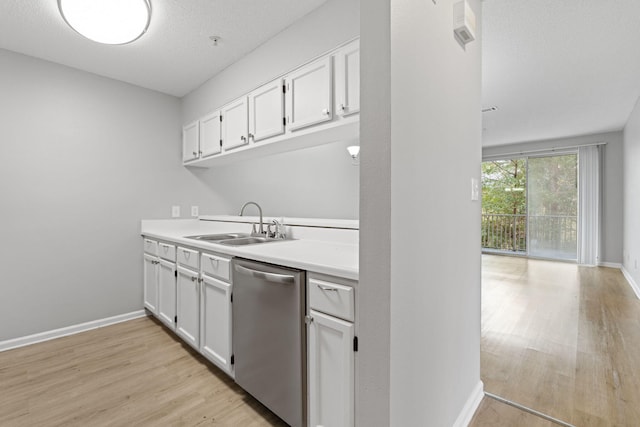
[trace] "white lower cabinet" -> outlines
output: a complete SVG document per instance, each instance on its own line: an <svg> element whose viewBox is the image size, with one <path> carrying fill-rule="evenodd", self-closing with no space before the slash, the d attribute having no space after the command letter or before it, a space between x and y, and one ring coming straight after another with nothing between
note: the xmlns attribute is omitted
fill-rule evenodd
<svg viewBox="0 0 640 427"><path fill-rule="evenodd" d="M175 330L176 304L176 282L177 272L175 263L160 258L159 264L158 283L158 306L157 317L168 327L173 330Z"/></svg>
<svg viewBox="0 0 640 427"><path fill-rule="evenodd" d="M158 282L159 262L158 257L145 253L144 256L143 272L144 278L144 307L154 314L157 314L158 298Z"/></svg>
<svg viewBox="0 0 640 427"><path fill-rule="evenodd" d="M314 273L308 273L307 293L309 306L307 319L308 329L308 387L309 427L354 427L354 397L355 378L354 367L357 348L357 339L355 335L355 282L321 276Z"/></svg>
<svg viewBox="0 0 640 427"><path fill-rule="evenodd" d="M177 318L176 327L176 333L184 340L198 351L200 342L199 338L200 334L200 284L198 272L179 266L178 265L177 270L176 295L176 314Z"/></svg>
<svg viewBox="0 0 640 427"><path fill-rule="evenodd" d="M201 308L201 338L200 351L210 361L229 374L232 373L231 356L231 284L222 281L203 274L202 279Z"/></svg>
<svg viewBox="0 0 640 427"><path fill-rule="evenodd" d="M354 324L346 321L311 310L310 317L308 340L308 364L309 376L308 380L309 394L309 423L310 427L335 426L354 426Z"/></svg>

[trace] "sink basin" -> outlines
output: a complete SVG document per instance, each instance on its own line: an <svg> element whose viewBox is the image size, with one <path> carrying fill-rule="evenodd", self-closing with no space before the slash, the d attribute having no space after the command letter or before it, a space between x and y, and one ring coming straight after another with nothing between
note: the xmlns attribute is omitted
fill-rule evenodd
<svg viewBox="0 0 640 427"><path fill-rule="evenodd" d="M251 236L249 237L243 237L226 240L219 241L217 242L224 245L235 246L241 246L246 245L266 243L275 242L281 242L286 240L284 239L278 239L262 237Z"/></svg>
<svg viewBox="0 0 640 427"><path fill-rule="evenodd" d="M252 236L248 233L224 233L220 234L185 236L187 238L207 242L214 242L220 244L232 246L239 246L275 242L288 240L292 239L281 239L269 238L258 236Z"/></svg>
<svg viewBox="0 0 640 427"><path fill-rule="evenodd" d="M247 233L225 233L221 234L198 235L192 236L185 236L186 238L203 241L220 241L225 240L243 238L251 236Z"/></svg>

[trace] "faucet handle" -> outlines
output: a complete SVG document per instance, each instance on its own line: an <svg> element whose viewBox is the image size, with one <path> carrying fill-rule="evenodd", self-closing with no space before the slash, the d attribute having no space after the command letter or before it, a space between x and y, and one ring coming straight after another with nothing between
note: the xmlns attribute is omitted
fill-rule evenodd
<svg viewBox="0 0 640 427"><path fill-rule="evenodd" d="M269 225L269 230L271 229L271 225L273 225L275 229L275 233L274 231L272 238L273 237L277 239L285 239L286 235L284 231L284 226L278 221L274 219L273 221L272 219L272 224Z"/></svg>

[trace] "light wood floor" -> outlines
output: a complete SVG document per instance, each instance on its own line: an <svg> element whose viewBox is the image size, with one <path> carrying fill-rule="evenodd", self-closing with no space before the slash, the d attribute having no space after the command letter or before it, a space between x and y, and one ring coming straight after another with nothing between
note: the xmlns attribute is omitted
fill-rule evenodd
<svg viewBox="0 0 640 427"><path fill-rule="evenodd" d="M154 320L144 318L0 353L0 427L57 426L202 426L207 425L230 426L286 426L283 422L241 389L229 378L181 342Z"/></svg>
<svg viewBox="0 0 640 427"><path fill-rule="evenodd" d="M640 304L618 270L497 256L483 256L481 375L487 391L580 427L640 426ZM0 353L0 426L205 426L285 426L280 420L223 374L152 319L144 318L51 341ZM556 424L485 397L470 426L475 427L550 427Z"/></svg>
<svg viewBox="0 0 640 427"><path fill-rule="evenodd" d="M536 410L576 426L640 426L640 303L618 269L579 267L574 264L486 255L483 259L481 373L486 391ZM471 426L547 426L551 423L485 397Z"/></svg>

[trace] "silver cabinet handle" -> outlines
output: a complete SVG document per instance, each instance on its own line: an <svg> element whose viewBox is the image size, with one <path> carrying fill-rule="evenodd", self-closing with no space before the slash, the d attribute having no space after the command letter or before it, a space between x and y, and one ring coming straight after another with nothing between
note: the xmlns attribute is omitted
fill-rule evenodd
<svg viewBox="0 0 640 427"><path fill-rule="evenodd" d="M306 316L305 317L305 323L308 325L314 321L313 317L312 317L308 315Z"/></svg>
<svg viewBox="0 0 640 427"><path fill-rule="evenodd" d="M317 284L318 288L319 288L324 291L333 291L337 292L339 290L336 288L325 286L324 286Z"/></svg>
<svg viewBox="0 0 640 427"><path fill-rule="evenodd" d="M193 282L194 282L198 280L198 278L193 276L191 278L192 283Z"/></svg>
<svg viewBox="0 0 640 427"><path fill-rule="evenodd" d="M330 110L328 109L323 109L322 112L323 115L329 116L330 114Z"/></svg>
<svg viewBox="0 0 640 427"><path fill-rule="evenodd" d="M244 141L242 142L246 141L246 137L244 135L240 137L241 141Z"/></svg>
<svg viewBox="0 0 640 427"><path fill-rule="evenodd" d="M264 272L251 269L239 265L235 265L235 270L239 273L244 274L271 282L280 283L295 283L295 277L291 275L286 275L271 273Z"/></svg>
<svg viewBox="0 0 640 427"><path fill-rule="evenodd" d="M198 152L194 151L191 153L195 156L199 155L198 154Z"/></svg>
<svg viewBox="0 0 640 427"><path fill-rule="evenodd" d="M249 133L248 136L250 139L255 139L254 135L251 133Z"/></svg>
<svg viewBox="0 0 640 427"><path fill-rule="evenodd" d="M340 104L340 109L343 113L346 109L346 106L344 104Z"/></svg>

